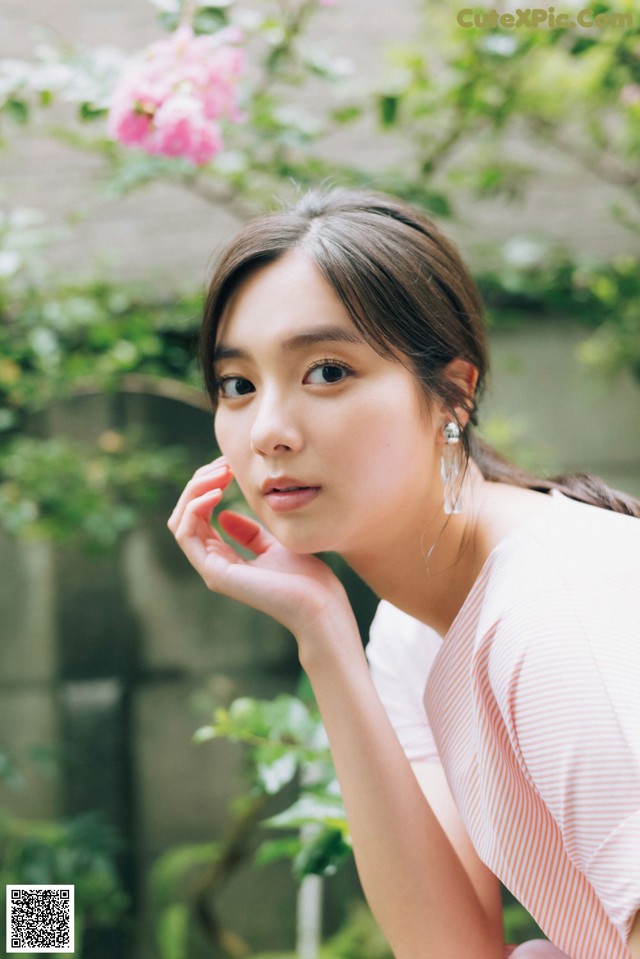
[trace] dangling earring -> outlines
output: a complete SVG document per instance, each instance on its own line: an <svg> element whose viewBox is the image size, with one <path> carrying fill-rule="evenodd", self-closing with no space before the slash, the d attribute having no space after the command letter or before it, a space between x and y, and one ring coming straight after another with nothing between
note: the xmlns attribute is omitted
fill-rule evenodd
<svg viewBox="0 0 640 959"><path fill-rule="evenodd" d="M460 472L461 462L461 444L460 440L461 432L459 426L453 421L444 425L445 444L441 453L441 475L444 485L444 514L462 513Z"/></svg>

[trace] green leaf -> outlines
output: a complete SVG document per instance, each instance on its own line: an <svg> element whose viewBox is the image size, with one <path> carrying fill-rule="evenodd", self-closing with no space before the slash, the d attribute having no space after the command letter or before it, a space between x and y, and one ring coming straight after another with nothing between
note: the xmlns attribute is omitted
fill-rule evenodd
<svg viewBox="0 0 640 959"><path fill-rule="evenodd" d="M200 744L215 738L217 734L215 727L208 725L197 729L192 737L192 743L196 744Z"/></svg>
<svg viewBox="0 0 640 959"><path fill-rule="evenodd" d="M18 417L15 411L5 407L0 407L0 432L2 432L13 429L18 423Z"/></svg>
<svg viewBox="0 0 640 959"><path fill-rule="evenodd" d="M445 218L451 217L453 213L451 206L447 197L442 193L430 192L424 196L424 205L433 215Z"/></svg>
<svg viewBox="0 0 640 959"><path fill-rule="evenodd" d="M15 99L10 99L6 105L7 112L19 125L24 125L28 122L29 116L29 108L27 103L23 101Z"/></svg>
<svg viewBox="0 0 640 959"><path fill-rule="evenodd" d="M6 752L0 750L0 781L13 792L21 791L26 785L27 780L13 760Z"/></svg>
<svg viewBox="0 0 640 959"><path fill-rule="evenodd" d="M266 820L265 824L272 828L298 828L306 824L329 823L332 828L347 832L347 826L343 803L341 799L324 796L320 797L309 794L305 794L287 809Z"/></svg>
<svg viewBox="0 0 640 959"><path fill-rule="evenodd" d="M257 762L257 780L267 793L272 795L278 792L293 779L297 771L298 765L297 757L291 752L287 752L270 762Z"/></svg>
<svg viewBox="0 0 640 959"><path fill-rule="evenodd" d="M390 127L396 122L398 114L398 110L400 102L400 96L389 94L381 94L378 99L378 107L380 120L383 127Z"/></svg>
<svg viewBox="0 0 640 959"><path fill-rule="evenodd" d="M573 56L579 56L590 50L601 41L596 39L582 35L573 37L570 49L570 54Z"/></svg>
<svg viewBox="0 0 640 959"><path fill-rule="evenodd" d="M196 870L209 866L217 859L220 849L220 843L189 843L173 846L156 858L149 873L150 889L153 903L156 908L160 908L178 898L184 890L187 877Z"/></svg>
<svg viewBox="0 0 640 959"><path fill-rule="evenodd" d="M291 836L282 838L266 840L259 845L254 858L255 863L259 866L264 866L284 858L292 859L301 851L301 840L299 836Z"/></svg>
<svg viewBox="0 0 640 959"><path fill-rule="evenodd" d="M156 930L156 942L161 959L188 959L188 943L190 912L188 906L182 903L173 903L161 911Z"/></svg>
<svg viewBox="0 0 640 959"><path fill-rule="evenodd" d="M82 103L79 108L79 116L82 121L90 121L103 118L107 115L108 112L106 108L100 107L96 107L89 103Z"/></svg>
<svg viewBox="0 0 640 959"><path fill-rule="evenodd" d="M309 842L305 844L294 860L294 873L298 881L309 875L317 875L327 877L335 874L342 863L352 855L352 848L344 839L343 834L338 830L327 829L318 834Z"/></svg>
<svg viewBox="0 0 640 959"><path fill-rule="evenodd" d="M516 944L520 944L533 939L546 939L543 932L521 904L514 902L505 905L503 909L503 916L505 941Z"/></svg>
<svg viewBox="0 0 640 959"><path fill-rule="evenodd" d="M332 119L337 123L341 125L346 125L360 118L363 114L363 106L356 104L352 104L340 107L333 110L331 114Z"/></svg>
<svg viewBox="0 0 640 959"><path fill-rule="evenodd" d="M229 4L221 3L216 5L209 3L206 7L202 7L196 12L193 23L194 27L194 32L198 34L210 34L215 32L228 24L228 16L225 8Z"/></svg>

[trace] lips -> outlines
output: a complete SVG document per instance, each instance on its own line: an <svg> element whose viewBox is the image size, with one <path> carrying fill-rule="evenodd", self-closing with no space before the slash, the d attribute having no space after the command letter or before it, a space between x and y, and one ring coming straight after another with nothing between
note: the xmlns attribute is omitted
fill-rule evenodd
<svg viewBox="0 0 640 959"><path fill-rule="evenodd" d="M262 493L272 509L279 513L289 512L300 509L312 502L320 492L320 486L311 486L289 476L277 476L271 479L265 480L261 487Z"/></svg>
<svg viewBox="0 0 640 959"><path fill-rule="evenodd" d="M284 476L267 479L262 485L261 490L264 495L274 492L285 492L309 489L319 489L317 485L305 483L297 479L289 477Z"/></svg>

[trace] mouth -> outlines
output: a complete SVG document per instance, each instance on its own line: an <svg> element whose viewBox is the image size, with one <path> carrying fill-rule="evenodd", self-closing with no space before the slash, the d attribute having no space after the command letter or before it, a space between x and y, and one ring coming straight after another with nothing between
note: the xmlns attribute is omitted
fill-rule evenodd
<svg viewBox="0 0 640 959"><path fill-rule="evenodd" d="M319 487L313 484L307 484L300 481L296 478L283 475L270 477L264 481L261 487L261 491L265 496L274 493L286 493L312 489L319 489Z"/></svg>
<svg viewBox="0 0 640 959"><path fill-rule="evenodd" d="M264 495L271 508L275 511L280 512L295 510L305 506L310 503L317 497L321 490L319 486L285 485L281 485L277 486L271 485L264 491Z"/></svg>
<svg viewBox="0 0 640 959"><path fill-rule="evenodd" d="M294 486L290 486L286 487L273 487L266 492L271 493L283 493L295 491L305 489L316 488L318 487Z"/></svg>

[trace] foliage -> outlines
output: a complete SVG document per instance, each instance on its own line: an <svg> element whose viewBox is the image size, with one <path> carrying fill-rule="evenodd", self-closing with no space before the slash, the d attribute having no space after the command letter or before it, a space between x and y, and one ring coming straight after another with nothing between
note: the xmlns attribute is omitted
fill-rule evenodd
<svg viewBox="0 0 640 959"><path fill-rule="evenodd" d="M328 876L352 853L347 824L324 731L317 710L298 697L281 695L268 702L245 697L236 700L226 709L216 709L213 724L199 728L192 739L198 744L221 738L246 745L250 788L232 804L229 827L219 842L184 843L167 849L155 860L150 872L150 896L154 911L157 949L160 959L181 959L195 949L195 931L200 930L221 957L247 955L248 946L237 933L227 928L217 914L217 898L239 864L251 859L261 867L283 858L290 859L298 881L310 874ZM289 792L292 785L298 786L298 798L282 812L264 819L268 802ZM275 839L261 838L256 844L256 827L287 833Z"/></svg>
<svg viewBox="0 0 640 959"><path fill-rule="evenodd" d="M280 695L270 702L244 697L233 701L229 708L215 710L213 724L199 729L193 737L199 744L218 737L245 744L250 776L250 795L276 794L298 777L299 797L284 811L263 821L263 827L298 831L282 840L265 839L257 848L254 861L259 865L284 857L291 860L294 874L299 882L307 875L331 876L351 855L351 843L348 825L318 709L296 696ZM388 945L372 919L367 906L355 907L345 926L321 949L321 959L390 959ZM505 943L519 943L544 936L535 921L507 890L503 889L503 912ZM314 824L315 830L304 830Z"/></svg>
<svg viewBox="0 0 640 959"><path fill-rule="evenodd" d="M533 939L546 939L545 935L535 921L518 902L508 889L502 887L502 893L504 934L505 942L512 944L520 944Z"/></svg>
<svg viewBox="0 0 640 959"><path fill-rule="evenodd" d="M139 448L139 444L114 431L104 431L98 439L98 449L89 453L85 446L58 438L43 440L19 436L0 450L0 521L8 534L42 538L61 543L71 540L92 551L101 551L114 545L122 533L134 528L139 523L139 512L157 502L163 484L178 485L186 470L181 449L173 448L158 450Z"/></svg>
<svg viewBox="0 0 640 959"><path fill-rule="evenodd" d="M124 846L116 831L99 812L90 812L55 821L27 819L12 814L5 808L0 808L0 880L4 884L73 884L75 888L75 954L80 958L83 953L83 937L89 928L111 926L124 922L129 912L130 900L123 888L116 866L116 858ZM0 782L8 789L17 794L25 790L30 782L52 777L60 759L52 746L34 746L18 757L0 748ZM4 911L0 917L4 928L6 920ZM2 910L6 905L3 897Z"/></svg>
<svg viewBox="0 0 640 959"><path fill-rule="evenodd" d="M156 915L156 943L159 959L182 959L189 954L189 931L193 916L193 907L189 897L193 883L194 876L210 867L220 855L220 843L189 843L173 847L165 852L154 862L149 873L150 895Z"/></svg>
<svg viewBox="0 0 640 959"><path fill-rule="evenodd" d="M604 181L619 186L636 209L613 208L613 214L638 228L640 132L640 59L637 54L640 31L635 0L619 4L597 3L592 12L621 14L620 22L601 27L552 29L548 27L510 29L501 25L468 25L471 18L456 17L449 8L433 2L424 3L425 29L415 44L393 46L390 56L391 72L377 106L382 127L400 133L413 149L413 179L438 177L448 191L471 190L475 196L522 197L536 168L534 156L528 164L519 159L514 132L535 146L564 154ZM471 159L459 148L468 143L474 144Z"/></svg>
<svg viewBox="0 0 640 959"><path fill-rule="evenodd" d="M191 385L196 396L199 382L194 361L195 330L200 312L200 296L155 300L147 291L109 285L102 280L72 282L59 279L45 261L51 239L40 217L32 211L19 209L6 216L0 235L0 421L1 429L23 428L23 415L45 409L54 401L81 394L116 391L124 376L136 374L175 382L176 389L182 388L186 401L191 396L185 385Z"/></svg>
<svg viewBox="0 0 640 959"><path fill-rule="evenodd" d="M37 421L52 410L94 395L126 391L155 393L203 406L193 355L193 324L199 308L195 297L155 302L138 290L112 287L100 280L81 284L60 281L42 261L48 238L44 223L30 210L15 210L0 228L0 453L0 524L9 535L43 536L58 542L71 541L93 550L109 548L157 502L163 488L181 486L188 469L184 452L178 447L156 448L134 431L104 430L96 436L94 446L60 436L42 438Z"/></svg>
<svg viewBox="0 0 640 959"><path fill-rule="evenodd" d="M245 697L235 700L228 709L216 709L213 724L199 729L194 738L197 743L220 737L245 744L252 773L252 793L274 795L295 779L299 779L299 795L295 802L284 811L266 820L265 825L272 829L297 832L284 838L265 840L258 848L255 860L259 864L265 864L283 857L291 858L295 876L300 880L307 875L331 875L351 852L351 842L343 805L325 734L318 711L299 698L283 694L268 702ZM310 832L301 828L311 824L319 828Z"/></svg>
<svg viewBox="0 0 640 959"><path fill-rule="evenodd" d="M513 240L503 245L499 263L480 272L477 279L487 307L488 325L496 329L518 326L551 316L559 322L571 322L582 325L594 332L580 344L578 355L586 369L609 379L626 372L640 383L640 258L631 254L618 256L607 262L588 257L571 255L568 250L549 243Z"/></svg>
<svg viewBox="0 0 640 959"><path fill-rule="evenodd" d="M549 21L536 29L498 25L465 26L473 20L467 13L463 27L450 8L433 2L424 2L425 30L415 43L390 47L388 77L377 101L380 126L410 146L409 159L404 161L405 195L420 203L414 184L427 183L445 199L440 215L457 215L468 198L525 199L533 174L540 176L539 159L551 152L617 191L608 208L611 216L634 234L640 233L640 20L636 0L617 4L599 2L590 9L601 24L553 29ZM640 322L640 257L631 255L616 257L611 263L595 262L577 249L570 254L543 237L513 237L493 254L493 265L480 271L479 281L490 305L490 319L495 325L526 321L543 311L560 319L574 319L597 328L578 354L588 368L612 376L627 370L639 380Z"/></svg>

